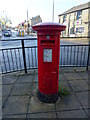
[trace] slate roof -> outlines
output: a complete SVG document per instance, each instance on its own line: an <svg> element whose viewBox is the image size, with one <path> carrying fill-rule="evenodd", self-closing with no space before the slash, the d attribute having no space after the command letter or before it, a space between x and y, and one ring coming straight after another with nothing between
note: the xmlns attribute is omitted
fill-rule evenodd
<svg viewBox="0 0 90 120"><path fill-rule="evenodd" d="M83 4L76 6L75 6L70 9L66 11L61 14L57 15L59 16L67 14L72 13L76 11L85 9L90 8L90 2Z"/></svg>

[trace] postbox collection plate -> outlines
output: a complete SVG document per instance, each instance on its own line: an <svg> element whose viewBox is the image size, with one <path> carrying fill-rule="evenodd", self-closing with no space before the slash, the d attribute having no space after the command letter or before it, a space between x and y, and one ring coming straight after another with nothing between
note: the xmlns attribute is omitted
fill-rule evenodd
<svg viewBox="0 0 90 120"><path fill-rule="evenodd" d="M44 49L43 52L43 62L52 62L52 49Z"/></svg>

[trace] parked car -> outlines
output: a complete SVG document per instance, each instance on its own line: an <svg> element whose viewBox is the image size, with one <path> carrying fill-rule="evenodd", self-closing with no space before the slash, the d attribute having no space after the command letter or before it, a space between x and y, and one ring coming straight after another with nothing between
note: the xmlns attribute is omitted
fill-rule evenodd
<svg viewBox="0 0 90 120"><path fill-rule="evenodd" d="M5 30L4 35L4 36L8 37L12 36L12 34L11 30Z"/></svg>
<svg viewBox="0 0 90 120"><path fill-rule="evenodd" d="M0 32L0 37L1 39L2 35Z"/></svg>
<svg viewBox="0 0 90 120"><path fill-rule="evenodd" d="M2 38L2 32L0 30L0 38Z"/></svg>

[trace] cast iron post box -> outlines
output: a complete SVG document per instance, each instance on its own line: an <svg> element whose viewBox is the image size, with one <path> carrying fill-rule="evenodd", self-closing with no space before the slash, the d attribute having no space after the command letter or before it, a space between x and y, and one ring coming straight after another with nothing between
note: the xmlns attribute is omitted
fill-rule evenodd
<svg viewBox="0 0 90 120"><path fill-rule="evenodd" d="M38 48L38 92L37 94L39 98L39 100L44 102L51 103L55 103L57 101L58 97L58 87L59 71L59 62L60 46L60 37L61 31L65 30L66 26L62 25L58 23L50 22L44 22L46 23L41 23L33 26L33 30L37 31Z"/></svg>

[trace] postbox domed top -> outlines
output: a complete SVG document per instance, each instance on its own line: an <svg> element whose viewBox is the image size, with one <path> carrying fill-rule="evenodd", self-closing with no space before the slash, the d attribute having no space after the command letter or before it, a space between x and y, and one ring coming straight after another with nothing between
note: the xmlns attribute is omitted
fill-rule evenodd
<svg viewBox="0 0 90 120"><path fill-rule="evenodd" d="M34 29L32 30L38 31L40 31L51 30L49 31L53 30L57 31L61 31L65 30L66 26L58 23L52 22L44 22L37 24L32 27Z"/></svg>

